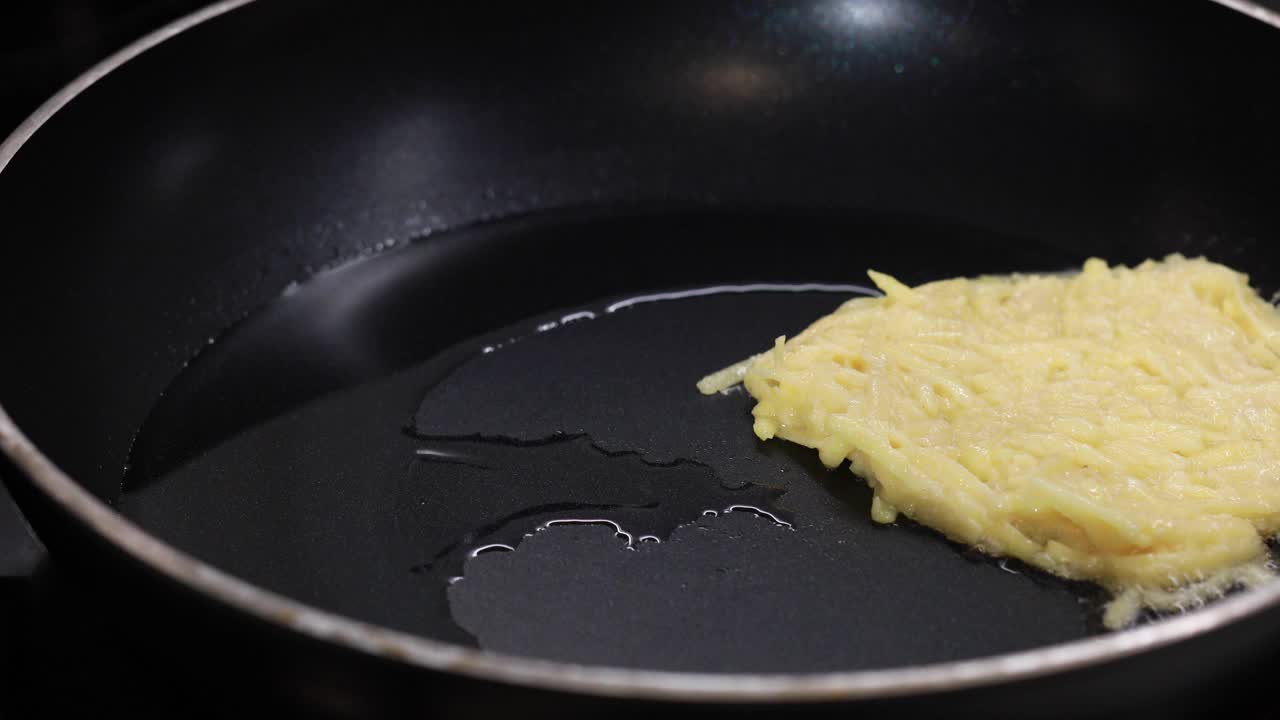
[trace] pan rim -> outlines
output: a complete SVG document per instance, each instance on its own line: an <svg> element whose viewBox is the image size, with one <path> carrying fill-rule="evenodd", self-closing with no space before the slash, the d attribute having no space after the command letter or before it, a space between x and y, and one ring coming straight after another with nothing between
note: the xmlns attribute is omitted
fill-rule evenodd
<svg viewBox="0 0 1280 720"><path fill-rule="evenodd" d="M1280 605L1280 582L1226 599L1188 615L1129 630L994 656L896 668L801 674L692 673L580 665L484 651L385 628L310 606L260 587L208 565L147 533L78 484L29 440L0 404L0 448L29 481L68 513L140 564L206 597L258 619L351 650L428 670L540 689L637 699L734 703L827 702L863 700L936 693L1015 682L1095 666L1187 640ZM88 69L44 102L0 144L0 172L47 121L82 92L138 55L188 30L255 0L220 0L180 18L136 40ZM1280 14L1248 0L1209 0L1279 30Z"/></svg>

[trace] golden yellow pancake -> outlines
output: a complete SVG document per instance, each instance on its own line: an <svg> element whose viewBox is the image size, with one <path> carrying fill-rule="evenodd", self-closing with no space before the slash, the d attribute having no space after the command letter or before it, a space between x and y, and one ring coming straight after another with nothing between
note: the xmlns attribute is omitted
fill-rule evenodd
<svg viewBox="0 0 1280 720"><path fill-rule="evenodd" d="M779 438L813 448L830 468L845 462L876 491L871 514L879 522L892 522L899 513L994 556L1014 557L1062 577L1095 581L1117 594L1104 619L1113 628L1130 622L1142 607L1164 609L1195 604L1234 585L1259 583L1269 576L1264 538L1280 530L1280 312L1251 289L1246 275L1219 264L1175 255L1129 268L1091 258L1079 273L958 278L909 287L882 273L868 273L885 296L853 299L770 351L704 379L699 388L711 393L741 379L754 400L754 432L763 439Z"/></svg>

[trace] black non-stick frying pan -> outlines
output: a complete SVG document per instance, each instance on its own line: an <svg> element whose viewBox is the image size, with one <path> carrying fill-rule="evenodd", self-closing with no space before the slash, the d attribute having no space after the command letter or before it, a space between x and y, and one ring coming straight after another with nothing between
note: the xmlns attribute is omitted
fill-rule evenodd
<svg viewBox="0 0 1280 720"><path fill-rule="evenodd" d="M1247 2L1069 3L859 0L594 5L272 2L220 2L123 50L54 97L0 147L0 212L6 235L0 438L10 463L3 474L52 551L96 569L108 589L148 598L112 622L169 624L175 654L242 650L226 677L330 712L479 709L657 711L674 702L722 709L790 704L816 711L983 712L993 716L1080 716L1136 707L1176 717L1234 697L1280 635L1280 584L1114 634L1100 630L1098 590L969 553L911 522L874 526L866 487L845 469L824 471L809 451L753 439L746 394L699 395L695 380L797 330L863 289L868 267L914 282L974 273L1068 270L1092 255L1127 263L1175 252L1206 256L1245 271L1266 295L1280 289L1280 212L1272 182L1280 159L1280 17Z"/></svg>

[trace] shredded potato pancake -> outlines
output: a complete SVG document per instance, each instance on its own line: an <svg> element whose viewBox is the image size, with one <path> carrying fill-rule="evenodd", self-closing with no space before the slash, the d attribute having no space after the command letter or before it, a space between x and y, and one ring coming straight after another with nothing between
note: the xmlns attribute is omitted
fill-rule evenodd
<svg viewBox="0 0 1280 720"><path fill-rule="evenodd" d="M1077 274L962 277L909 288L886 274L868 273L885 296L852 299L790 340L778 337L774 349L704 379L698 389L709 394L741 380L754 400L754 432L762 439L780 438L814 448L829 468L848 463L876 491L870 514L879 522L893 522L898 512L991 555L1013 557L1062 577L1094 581L1116 593L1103 621L1111 628L1129 624L1143 608L1170 609L1192 606L1238 585L1251 585L1270 578L1264 538L1280 530L1280 312L1253 292L1246 276L1216 263L1174 255L1128 269L1091 258Z"/></svg>

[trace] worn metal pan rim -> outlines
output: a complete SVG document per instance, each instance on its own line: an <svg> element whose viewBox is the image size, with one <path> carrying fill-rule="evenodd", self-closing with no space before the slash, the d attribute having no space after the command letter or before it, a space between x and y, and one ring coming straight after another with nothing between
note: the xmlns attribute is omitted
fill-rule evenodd
<svg viewBox="0 0 1280 720"><path fill-rule="evenodd" d="M974 659L899 668L806 674L737 674L683 673L577 665L488 652L400 632L321 610L266 590L214 568L152 536L102 502L67 475L24 435L0 404L0 448L31 482L66 511L143 565L206 596L258 618L311 637L357 651L426 669L538 688L599 695L677 701L732 702L823 702L880 698L949 691L1012 682L1102 664L1190 639L1280 604L1280 581L1227 599L1195 612L1138 628L1030 650ZM95 65L53 95L0 144L0 173L40 127L76 96L126 62L174 36L249 3L254 0L224 0L209 5L148 34ZM1209 0L1279 29L1280 14L1246 0Z"/></svg>

